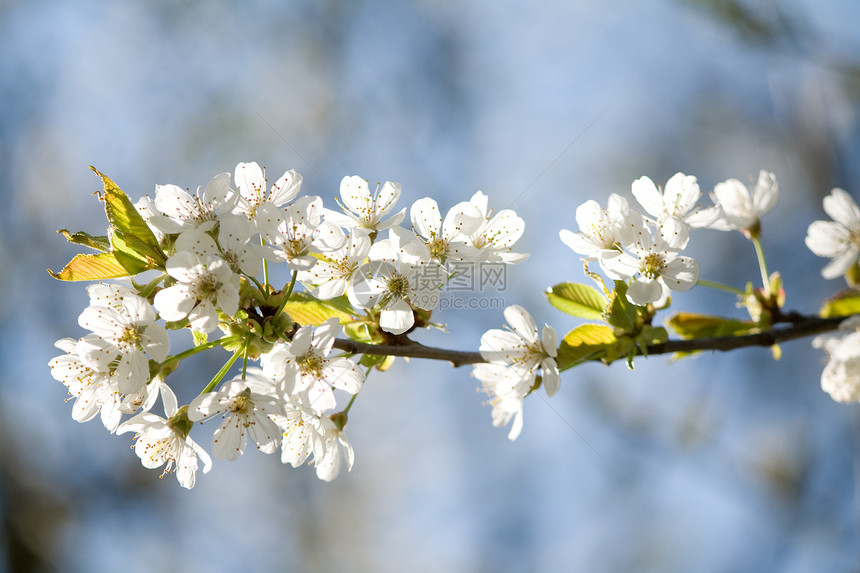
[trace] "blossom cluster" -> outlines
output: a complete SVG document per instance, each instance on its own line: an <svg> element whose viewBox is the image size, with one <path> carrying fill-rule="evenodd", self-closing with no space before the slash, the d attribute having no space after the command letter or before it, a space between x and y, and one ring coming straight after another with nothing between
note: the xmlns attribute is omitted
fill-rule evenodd
<svg viewBox="0 0 860 573"><path fill-rule="evenodd" d="M860 265L860 209L848 193L835 187L823 201L824 211L834 220L830 221L817 220L809 226L805 243L815 255L832 259L820 272L825 279L833 279L844 275L855 287ZM829 360L822 373L821 386L835 400L841 402L860 402L860 317L854 316L843 321L838 332L818 336L813 341L813 346L823 349L829 354Z"/></svg>
<svg viewBox="0 0 860 573"><path fill-rule="evenodd" d="M627 283L626 298L634 305L662 308L668 305L670 293L686 291L695 285L699 278L699 264L695 259L681 254L689 242L691 229L702 227L725 231L737 230L755 241L760 233L760 217L772 208L778 196L778 185L772 173L762 171L751 190L737 179L730 179L716 185L711 197L713 205L705 209L698 205L702 193L695 177L679 173L670 178L662 190L649 178L643 176L632 183L632 193L644 213L632 208L626 198L616 194L610 195L606 210L593 200L588 200L577 208L575 216L579 231L562 230L559 234L561 241L588 262L596 262L608 277ZM475 365L472 375L481 381L490 398L494 426L503 426L513 419L508 438L514 441L522 430L522 400L536 388L537 373L540 368L548 397L556 393L560 384L557 356L558 337L551 327L545 325L540 338L534 318L519 305L505 309L505 318L510 326L508 330L493 329L482 335L480 351L486 363Z"/></svg>
<svg viewBox="0 0 860 573"><path fill-rule="evenodd" d="M355 454L344 432L348 410L365 383L365 369L354 357L334 354L335 338L344 330L337 315L309 324L296 324L286 310L295 282L301 283L315 301L339 301L362 324L369 339L395 337L425 325L456 262L469 261L514 264L528 257L512 250L524 229L524 222L509 208L493 213L482 191L450 209L443 220L436 201L426 197L410 207L411 230L400 226L407 209L395 210L402 191L398 183L385 182L372 194L367 181L356 176L343 178L340 188L340 212L326 209L320 196L300 195L303 177L294 170L287 171L271 185L258 163L239 163L233 173L220 173L194 194L175 185L157 185L154 198L145 196L133 204L155 247L137 237L141 253L123 243L123 230L110 229L112 252L129 247L156 275L147 285L95 283L88 288L89 302L78 322L89 333L76 340L66 337L55 345L65 353L50 361L53 377L64 384L75 401L72 417L81 423L99 416L110 433L136 432L135 451L145 467L175 471L182 487L193 488L200 462L205 473L212 466L208 453L189 436L196 424L220 417L211 445L214 456L233 461L244 453L248 437L265 454L280 452L282 462L297 467L310 459L320 480L333 480L343 466L351 470ZM185 357L220 344L235 354L190 403L181 406L167 378ZM196 346L171 356L168 330L192 329ZM279 292L268 283L268 265L284 263L294 279ZM164 264L152 264L144 246L164 256ZM347 406L338 411L338 393L352 397ZM236 359L242 358L241 374L228 376ZM210 343L207 336L220 328L225 336ZM164 417L152 412L160 396ZM89 245L100 246L99 238L86 237Z"/></svg>
<svg viewBox="0 0 860 573"><path fill-rule="evenodd" d="M514 441L519 435L523 426L522 400L535 389L538 370L542 373L542 383L549 398L560 388L560 376L556 361L558 341L556 331L546 324L539 335L537 326L532 316L521 306L514 305L506 308L504 314L509 328L488 330L481 338L480 353L486 362L474 366L473 376L480 380L491 400L493 426L505 426L513 419L508 438Z"/></svg>
<svg viewBox="0 0 860 573"><path fill-rule="evenodd" d="M395 354L415 343L407 336L417 328L434 326L431 313L439 306L441 289L468 263L502 265L521 263L529 255L513 250L524 231L524 221L510 208L493 212L481 190L442 214L435 199L424 197L407 208L398 208L401 185L385 181L372 193L367 181L354 175L342 179L338 200L340 211L325 208L321 197L301 194L302 176L290 169L271 185L257 163L239 163L233 173L220 173L193 194L175 185L157 185L154 198L146 196L133 203L104 175L106 212L111 226L105 238L64 232L69 240L102 251L96 255L79 255L55 278L78 280L130 277L125 282L92 284L78 324L88 332L78 339L64 338L55 344L64 353L49 362L54 376L75 400L71 416L81 423L98 417L110 433L136 433L134 448L143 466L175 473L182 487L193 488L199 466L205 474L212 466L210 455L190 435L197 425L215 418L211 450L216 458L235 460L245 452L249 438L258 450L292 466L312 463L319 478L328 481L353 466L355 454L345 432L349 412L371 369L384 370L394 357L371 352L366 345L387 345L385 353ZM542 386L550 398L560 389L560 372L588 360L632 362L669 338L667 329L652 324L657 312L671 305L671 295L702 283L735 294L751 320L682 313L665 322L684 339L745 335L798 319L781 309L785 298L779 273L768 274L761 244L762 216L773 208L780 190L774 174L762 170L751 186L731 178L714 186L711 206L701 207L702 192L695 177L677 172L662 189L646 176L632 182L633 203L616 193L609 196L606 209L592 199L576 208L577 231L561 230L559 239L583 259L586 272L600 287L564 282L546 291L550 304L568 314L591 321L560 337L549 324L540 329L529 311L515 304L504 309L505 328L486 331L480 339L480 359L445 350L435 357L476 364L472 372L490 398L493 426L509 427L508 438L515 441L523 429L523 400ZM837 402L860 402L860 222L860 209L846 192L835 188L824 200L824 211L833 219L810 224L805 242L814 254L831 259L821 272L825 278L845 277L851 288L826 302L821 317L854 315L836 332L815 337L813 345L829 353L821 385ZM699 262L684 254L694 228L740 232L755 245L762 287L741 289L700 280ZM180 405L171 375L185 358L220 345L233 355L188 404ZM169 330L192 330L194 346L171 355ZM281 263L292 278L279 290L270 283L269 267ZM614 289L588 268L595 263L614 284ZM363 350L351 342L337 339L342 334L365 346ZM222 336L210 342L208 336L220 329ZM160 399L163 416L153 412Z"/></svg>
<svg viewBox="0 0 860 573"><path fill-rule="evenodd" d="M607 209L602 209L596 201L590 200L576 208L576 219L580 231L561 230L561 241L587 261L596 261L608 277L630 283L627 294L630 301L637 305L653 304L658 307L664 305L671 291L683 292L695 285L699 277L699 265L695 259L680 254L689 243L690 229L703 227L724 231L737 230L749 236L757 236L760 228L759 217L774 205L779 192L774 174L762 171L752 191L737 179L730 179L717 185L711 196L714 206L702 209L698 206L702 193L695 177L679 173L671 177L661 191L650 178L643 176L632 183L632 193L645 213L631 208L626 198L615 194L610 195Z"/></svg>

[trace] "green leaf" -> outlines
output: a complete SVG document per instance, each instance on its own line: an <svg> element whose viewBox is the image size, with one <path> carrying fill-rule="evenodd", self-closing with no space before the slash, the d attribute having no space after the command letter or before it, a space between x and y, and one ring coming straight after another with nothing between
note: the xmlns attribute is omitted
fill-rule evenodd
<svg viewBox="0 0 860 573"><path fill-rule="evenodd" d="M820 317L827 318L845 316L860 313L860 290L851 289L847 289L838 293L834 296L824 302L820 312Z"/></svg>
<svg viewBox="0 0 860 573"><path fill-rule="evenodd" d="M557 309L570 315L588 320L603 320L603 311L608 302L606 298L596 289L588 285L572 283L561 283L547 289L546 295L549 303Z"/></svg>
<svg viewBox="0 0 860 573"><path fill-rule="evenodd" d="M344 332L347 337L358 342L373 344L383 344L385 340L380 333L378 329L378 325L365 321L357 321L344 324Z"/></svg>
<svg viewBox="0 0 860 573"><path fill-rule="evenodd" d="M144 271L165 266L162 264L160 265L152 259L148 258L141 254L141 243L134 237L128 238L122 232L112 229L110 240L114 255L121 265L125 267L130 275L135 275Z"/></svg>
<svg viewBox="0 0 860 573"><path fill-rule="evenodd" d="M628 367L632 370L632 360L635 355L636 346L634 341L629 335L618 338L614 343L606 345L605 354L602 359L607 365L622 358L627 359Z"/></svg>
<svg viewBox="0 0 860 573"><path fill-rule="evenodd" d="M341 301L337 299L322 301L305 292L292 293L289 301L285 304L284 309L297 323L304 325L319 325L332 317L337 318L343 324L352 322L356 313L345 299Z"/></svg>
<svg viewBox="0 0 860 573"><path fill-rule="evenodd" d="M96 280L124 277L129 276L129 272L118 261L112 253L100 253L96 254L77 254L58 274L48 269L49 274L56 279L66 281L73 281Z"/></svg>
<svg viewBox="0 0 860 573"><path fill-rule="evenodd" d="M666 320L666 324L685 339L709 338L741 335L750 333L758 328L757 322L748 320L744 321L716 316L704 315L693 313L679 313ZM678 359L694 355L699 352L678 352L673 355L673 359Z"/></svg>
<svg viewBox="0 0 860 573"><path fill-rule="evenodd" d="M111 235L110 239L114 254L117 260L128 272L128 274L132 276L142 272L156 267L151 261L141 258L139 252L128 245L122 233L118 231L114 230Z"/></svg>
<svg viewBox="0 0 860 573"><path fill-rule="evenodd" d="M606 311L605 320L612 326L624 332L631 332L635 330L637 323L638 314L636 306L628 300L626 296L627 288L626 282L616 280L615 283L615 290L611 293L609 304Z"/></svg>
<svg viewBox="0 0 860 573"><path fill-rule="evenodd" d="M673 315L665 323L683 338L689 339L731 336L748 333L758 327L754 321L744 321L714 316L683 312Z"/></svg>
<svg viewBox="0 0 860 573"><path fill-rule="evenodd" d="M614 344L617 340L611 327L592 324L585 324L572 330L564 337L558 350L557 363L560 370L565 370L584 361L600 358L605 352L606 348Z"/></svg>
<svg viewBox="0 0 860 573"><path fill-rule="evenodd" d="M56 232L63 235L70 243L78 244L103 252L109 252L111 249L110 240L105 236L92 236L84 232L78 232L71 234L67 229L61 229Z"/></svg>
<svg viewBox="0 0 860 573"><path fill-rule="evenodd" d="M359 361L360 364L366 367L373 367L380 371L385 371L393 365L395 361L396 356L380 355L376 355L364 354Z"/></svg>
<svg viewBox="0 0 860 573"><path fill-rule="evenodd" d="M123 246L128 250L124 252L134 258L147 262L148 268L163 267L166 259L157 239L143 218L123 191L109 178L91 166L92 170L102 179L104 187L103 199L108 220L113 228L122 236ZM117 249L112 236L111 244Z"/></svg>

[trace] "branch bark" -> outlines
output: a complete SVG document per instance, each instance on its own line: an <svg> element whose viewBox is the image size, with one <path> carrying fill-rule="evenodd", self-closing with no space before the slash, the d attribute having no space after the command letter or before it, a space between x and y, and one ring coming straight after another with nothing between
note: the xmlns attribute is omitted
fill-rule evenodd
<svg viewBox="0 0 860 573"><path fill-rule="evenodd" d="M647 346L647 355L653 355L679 352L710 351L728 351L746 347L769 347L783 342L815 335L835 330L847 317L820 318L816 317L807 317L792 322L789 326L741 336L716 337L685 340L670 340L664 343ZM462 351L430 347L412 341L408 344L398 345L375 345L343 339L335 339L334 347L352 354L388 355L448 361L455 367L484 362L479 352Z"/></svg>

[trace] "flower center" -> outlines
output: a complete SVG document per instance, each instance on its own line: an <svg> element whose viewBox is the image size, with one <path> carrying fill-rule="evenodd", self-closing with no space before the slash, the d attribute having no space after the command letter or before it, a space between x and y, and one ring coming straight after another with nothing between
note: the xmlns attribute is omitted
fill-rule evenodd
<svg viewBox="0 0 860 573"><path fill-rule="evenodd" d="M431 257L439 259L444 261L446 255L449 249L449 241L446 239L433 234L428 241L428 246L430 251Z"/></svg>
<svg viewBox="0 0 860 573"><path fill-rule="evenodd" d="M126 327L117 341L117 346L121 348L133 348L140 349L142 345L140 334L137 329L131 326Z"/></svg>
<svg viewBox="0 0 860 573"><path fill-rule="evenodd" d="M215 275L210 273L203 276L197 286L197 298L201 300L206 300L216 298L218 291L221 287L222 283L218 281Z"/></svg>
<svg viewBox="0 0 860 573"><path fill-rule="evenodd" d="M388 280L387 285L387 293L394 299L405 299L409 294L409 282L406 277L399 273L395 272Z"/></svg>
<svg viewBox="0 0 860 573"><path fill-rule="evenodd" d="M660 276L665 265L665 260L662 254L655 253L649 253L644 259L640 272L644 276L650 279L655 279Z"/></svg>
<svg viewBox="0 0 860 573"><path fill-rule="evenodd" d="M326 361L326 359L311 348L306 355L296 358L296 363L300 371L304 375L312 375L318 378L322 378L322 371Z"/></svg>
<svg viewBox="0 0 860 573"><path fill-rule="evenodd" d="M245 390L236 396L230 409L231 412L245 415L253 410L253 404L250 398L250 389L246 388Z"/></svg>

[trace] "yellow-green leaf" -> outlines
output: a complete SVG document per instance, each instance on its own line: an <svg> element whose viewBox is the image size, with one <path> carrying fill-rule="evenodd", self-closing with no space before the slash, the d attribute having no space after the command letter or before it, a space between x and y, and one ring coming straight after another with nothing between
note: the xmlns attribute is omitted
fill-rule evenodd
<svg viewBox="0 0 860 573"><path fill-rule="evenodd" d="M833 297L825 301L820 312L820 316L824 318L847 316L860 313L860 291L853 289L846 289L837 294Z"/></svg>
<svg viewBox="0 0 860 573"><path fill-rule="evenodd" d="M127 270L129 275L135 275L146 270L155 268L158 266L156 262L143 256L140 249L140 244L135 238L131 237L131 245L123 233L113 228L110 239L113 248L113 252L119 263L123 265Z"/></svg>
<svg viewBox="0 0 860 573"><path fill-rule="evenodd" d="M637 317L638 314L636 306L627 299L626 294L628 288L625 282L616 279L615 284L615 289L611 294L610 300L606 310L605 319L610 325L623 332L631 332L636 329Z"/></svg>
<svg viewBox="0 0 860 573"><path fill-rule="evenodd" d="M569 331L562 341L558 351L557 362L560 370L565 370L583 361L602 357L606 349L617 341L612 329L607 326L591 324L586 324Z"/></svg>
<svg viewBox="0 0 860 573"><path fill-rule="evenodd" d="M344 332L349 338L358 342L373 344L380 344L384 343L384 339L378 331L378 326L364 321L356 321L344 324Z"/></svg>
<svg viewBox="0 0 860 573"><path fill-rule="evenodd" d="M589 320L602 320L603 311L608 302L606 298L596 289L588 285L572 283L561 283L547 289L546 295L549 303L556 308L570 315Z"/></svg>
<svg viewBox="0 0 860 573"><path fill-rule="evenodd" d="M111 249L110 240L105 236L92 236L84 232L71 233L65 229L61 229L57 232L62 235L71 243L78 244L103 252L109 252Z"/></svg>
<svg viewBox="0 0 860 573"><path fill-rule="evenodd" d="M163 266L166 258L160 247L157 239L143 218L123 191L109 178L91 166L92 170L102 179L104 187L103 199L108 220L112 226L124 236L126 245L133 250L139 259L154 262L154 266Z"/></svg>
<svg viewBox="0 0 860 573"><path fill-rule="evenodd" d="M319 325L332 317L337 318L342 325L353 321L355 313L347 312L341 301L336 302L319 300L304 292L292 293L289 301L285 304L284 309L295 321L302 325Z"/></svg>
<svg viewBox="0 0 860 573"><path fill-rule="evenodd" d="M750 321L744 321L714 316L682 312L674 315L665 322L683 338L688 339L730 336L747 333L757 328L756 322Z"/></svg>
<svg viewBox="0 0 860 573"><path fill-rule="evenodd" d="M112 253L100 253L96 254L80 254L75 256L58 274L48 269L49 274L58 280L69 281L99 280L112 278L125 277L129 275L128 271L119 263Z"/></svg>

